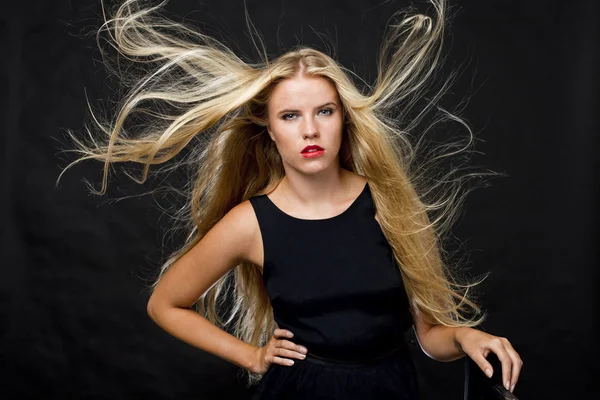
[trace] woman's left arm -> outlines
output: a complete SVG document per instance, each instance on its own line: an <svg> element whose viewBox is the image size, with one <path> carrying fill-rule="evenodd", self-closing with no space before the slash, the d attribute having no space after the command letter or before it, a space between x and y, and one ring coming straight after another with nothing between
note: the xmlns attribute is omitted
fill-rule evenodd
<svg viewBox="0 0 600 400"><path fill-rule="evenodd" d="M507 390L513 392L518 380L523 363L520 357L506 338L494 336L476 329L463 327L450 327L431 324L422 317L413 312L416 334L417 338L422 349L428 356L439 361L452 361L467 355L475 362L489 378L493 375L493 366L485 359L491 352L495 353L502 365L502 381Z"/></svg>

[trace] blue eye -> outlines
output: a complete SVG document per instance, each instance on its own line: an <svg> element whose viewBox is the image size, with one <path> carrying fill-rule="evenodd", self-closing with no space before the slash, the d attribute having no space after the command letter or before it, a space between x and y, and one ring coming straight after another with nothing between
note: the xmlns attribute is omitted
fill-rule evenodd
<svg viewBox="0 0 600 400"><path fill-rule="evenodd" d="M289 121L297 118L299 114L295 113L285 113L287 114L282 114L281 117L284 120ZM325 108L318 111L318 115L324 115L328 116L334 113L333 109L329 108Z"/></svg>

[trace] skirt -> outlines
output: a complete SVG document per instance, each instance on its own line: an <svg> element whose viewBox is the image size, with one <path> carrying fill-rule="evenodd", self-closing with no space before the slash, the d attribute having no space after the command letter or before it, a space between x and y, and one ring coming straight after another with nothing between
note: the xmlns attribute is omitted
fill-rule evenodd
<svg viewBox="0 0 600 400"><path fill-rule="evenodd" d="M294 365L290 366L271 364L254 391L252 400L289 400L312 399L319 400L323 399L364 400L418 400L419 396L415 369L407 349L403 346L373 360L365 361L350 362L327 359L308 353L304 360L294 359Z"/></svg>

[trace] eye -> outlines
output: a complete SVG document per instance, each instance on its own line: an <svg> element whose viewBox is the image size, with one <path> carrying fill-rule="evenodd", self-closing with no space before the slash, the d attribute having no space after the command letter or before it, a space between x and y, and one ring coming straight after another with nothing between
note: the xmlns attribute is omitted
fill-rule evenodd
<svg viewBox="0 0 600 400"><path fill-rule="evenodd" d="M331 115L333 112L333 110L329 108L325 108L327 109L323 109L318 112L322 114L323 115Z"/></svg>
<svg viewBox="0 0 600 400"><path fill-rule="evenodd" d="M286 113L288 114L283 114L282 117L283 120L291 120L297 115L293 113Z"/></svg>

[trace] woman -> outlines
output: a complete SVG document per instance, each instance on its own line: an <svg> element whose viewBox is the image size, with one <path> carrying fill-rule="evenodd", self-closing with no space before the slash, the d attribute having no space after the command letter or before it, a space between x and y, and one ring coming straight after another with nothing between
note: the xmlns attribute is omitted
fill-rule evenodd
<svg viewBox="0 0 600 400"><path fill-rule="evenodd" d="M410 15L392 27L381 51L377 82L367 95L360 92L347 74L333 59L318 51L303 47L257 65L247 64L214 39L154 16L155 7L142 8L134 1L126 1L104 25L114 47L125 57L161 65L134 86L113 123L95 125L109 137L105 143L93 138L86 144L72 135L82 159L98 159L106 163L101 193L105 191L110 163L134 161L145 165L142 181L146 179L150 166L171 160L197 138L189 157L197 167L186 214L191 223L188 241L164 264L148 304L148 313L160 327L182 340L247 370L249 384L260 382L253 397L261 399L325 398L364 399L418 399L415 372L402 340L402 333L413 325L421 347L430 357L445 362L469 355L488 376L500 373L507 389L513 391L523 362L507 340L474 329L484 319L468 292L476 283L462 284L443 262L439 235L456 212L460 198L455 191L434 202L425 201L436 187L427 186L422 172L411 167L414 151L399 124L399 109L409 110L437 65L444 28L445 1L430 1L436 12L435 20L420 14ZM231 286L234 305L225 322L217 309ZM502 371L494 371L485 357L492 351L502 362ZM141 114L152 117L151 123L126 125ZM429 217L441 209L437 219Z"/></svg>

